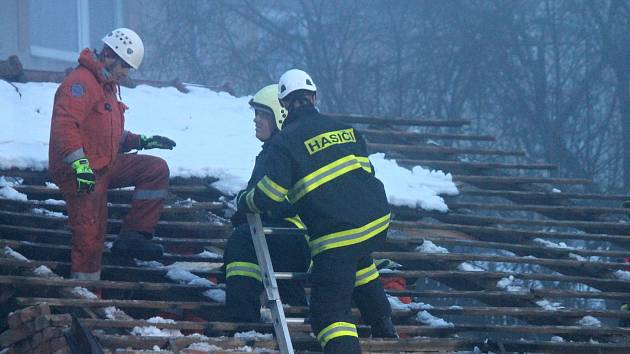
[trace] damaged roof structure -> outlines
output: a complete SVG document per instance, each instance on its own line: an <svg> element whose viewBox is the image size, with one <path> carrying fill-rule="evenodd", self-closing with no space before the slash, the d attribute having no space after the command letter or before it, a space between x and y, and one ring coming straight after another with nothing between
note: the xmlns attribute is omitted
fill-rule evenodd
<svg viewBox="0 0 630 354"><path fill-rule="evenodd" d="M457 352L626 353L630 351L630 329L621 324L630 321L630 311L620 310L620 305L630 299L630 264L622 260L629 255L630 231L626 209L621 206L630 196L598 194L584 191L590 180L557 177L553 165L528 159L524 152L499 149L493 136L469 133L462 128L472 122L462 119L398 119L331 113L335 118L351 124L365 136L370 152L382 152L405 167L420 166L450 172L460 192L457 196L443 196L448 206L448 213L393 205L393 219L386 248L374 253L372 258L393 260L393 268L381 271L381 278L405 278L406 288L387 290L394 312L394 321L401 338L396 340L370 339L368 326L358 326L363 350L370 353L429 352ZM0 353L37 352L46 340L33 341L42 328L72 328L72 314L95 338L106 353L152 353L246 352L251 351L278 352L271 323L250 324L225 322L221 283L222 252L232 228L227 218L233 210L232 197L211 185L217 178L172 178L168 201L157 228L156 239L168 250L162 262L122 262L105 251L102 281L69 279L70 232L66 227L65 206L45 171L6 169L0 172L8 182L3 186L27 197L0 199ZM319 346L309 330L307 308L286 306L285 310L293 342L298 353L319 352ZM133 195L130 189L110 190L107 244L115 238ZM25 81L59 81L64 75L60 73L26 71L15 77ZM32 318L43 318L41 326L26 325L11 314L29 307L38 311ZM102 288L103 299L91 295L89 288ZM180 91L186 92L186 86L174 80ZM62 344L54 350L68 350ZM171 83L145 83L165 86Z"/></svg>

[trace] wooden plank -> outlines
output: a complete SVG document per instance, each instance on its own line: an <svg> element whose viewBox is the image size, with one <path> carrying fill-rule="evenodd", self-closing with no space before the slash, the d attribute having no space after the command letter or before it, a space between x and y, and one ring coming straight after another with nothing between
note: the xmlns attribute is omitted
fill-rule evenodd
<svg viewBox="0 0 630 354"><path fill-rule="evenodd" d="M505 349L510 352L563 353L598 354L602 353L613 354L627 354L630 347L628 343L570 342L535 341L522 339L518 340L500 340L501 345L494 339L483 337L478 339L462 338L438 338L417 337L404 339L379 339L359 338L360 344L365 353L397 353L401 352L410 353L449 353L469 350L477 346L481 352L500 352ZM203 342L223 348L243 347L243 340L227 337L215 338L167 337L153 336L149 337L110 335L98 333L99 342L108 348L115 348L130 347L144 349L152 349L155 345L163 347L171 343L181 349L195 342ZM308 350L304 353L317 353L318 345L313 337L296 335L291 339L298 348ZM259 348L274 348L274 342L252 340L252 346Z"/></svg>
<svg viewBox="0 0 630 354"><path fill-rule="evenodd" d="M49 243L65 245L69 245L72 236L70 231L65 230L51 229L22 226L6 225L0 224L0 235L2 235L2 239L8 239L16 241L27 241L39 243ZM199 247L214 246L225 247L228 238L173 238L156 236L152 239L165 246L184 246ZM112 242L116 239L117 235L111 234L105 234L105 242Z"/></svg>
<svg viewBox="0 0 630 354"><path fill-rule="evenodd" d="M397 331L401 334L418 335L437 335L449 333L476 332L497 332L543 334L567 334L596 336L601 335L630 335L630 328L614 327L560 326L496 325L466 325L458 324L451 327L432 327L424 325L409 326L405 325L396 326ZM270 324L262 323L249 323L245 324L229 322L192 322L188 321L164 322L159 323L140 320L127 321L117 320L81 319L80 322L88 328L123 328L146 327L152 326L161 329L167 329L217 331L234 331L242 330L247 324L253 330L269 332L271 328ZM298 324L289 322L289 328L294 331L310 332L310 325ZM360 328L365 326L359 324Z"/></svg>
<svg viewBox="0 0 630 354"><path fill-rule="evenodd" d="M371 124L389 126L414 126L437 127L459 127L470 124L471 120L457 119L435 119L413 118L391 117L368 116L364 115L343 113L323 113L323 114L347 123L364 124Z"/></svg>
<svg viewBox="0 0 630 354"><path fill-rule="evenodd" d="M500 240L510 242L521 243L523 239L543 238L556 239L570 239L592 241L629 242L630 238L626 235L615 235L599 234L577 233L549 232L537 231L528 231L490 227L455 224L435 223L436 224L415 221L411 222L394 220L390 224L392 228L401 230L421 228L435 229L456 231L484 237L491 237L496 240Z"/></svg>
<svg viewBox="0 0 630 354"><path fill-rule="evenodd" d="M463 188L459 189L462 195L477 196L484 196L508 198L522 198L526 200L539 201L541 205L548 201L556 201L566 199L584 199L621 201L630 200L630 195L606 194L580 193L550 192L522 191L501 190L479 189Z"/></svg>
<svg viewBox="0 0 630 354"><path fill-rule="evenodd" d="M197 336L169 337L163 336L144 336L116 335L97 333L95 335L104 347L112 350L112 353L118 353L120 348L132 348L137 349L152 350L155 346L171 348L173 346L177 347L179 353L185 353L180 349L185 348L194 343L204 343L225 349L225 351L213 351L207 353L224 354L244 354L248 352L239 350L239 349L247 346L252 347L254 351L269 354L279 354L279 352L274 350L277 346L275 340L264 340L253 338L244 338L242 339L224 336L212 338ZM159 354L163 352L167 353L174 353L170 351L160 350L160 352L144 351L142 353L152 353ZM196 354L201 353L201 351L187 351L186 353ZM309 342L315 342L312 337Z"/></svg>
<svg viewBox="0 0 630 354"><path fill-rule="evenodd" d="M495 136L485 135L461 134L414 132L399 130L387 130L365 129L356 129L368 139L373 137L376 138L394 139L398 140L403 139L408 139L413 141L429 139L442 140L453 140L476 141L496 141Z"/></svg>
<svg viewBox="0 0 630 354"><path fill-rule="evenodd" d="M483 226L490 225L522 225L533 226L556 227L567 227L581 229L588 231L597 229L596 233L623 234L630 234L630 223L616 222L587 221L571 220L530 219L500 217L496 217L455 213L457 212L441 213L438 212L429 214L433 217L441 221L458 224L467 224Z"/></svg>
<svg viewBox="0 0 630 354"><path fill-rule="evenodd" d="M453 148L444 146L426 145L401 145L393 144L371 143L367 143L367 148L370 153L383 152L390 152L392 151L406 153L426 154L447 155L464 155L468 154L479 155L519 156L525 156L524 151L511 151L487 149L463 148Z"/></svg>
<svg viewBox="0 0 630 354"><path fill-rule="evenodd" d="M496 280L512 276L517 279L547 281L579 283L588 284L595 287L603 285L615 287L615 291L630 292L630 282L614 278L609 279L601 277L573 276L558 274L529 273L517 272L473 272L446 270L434 270L430 271L418 270L413 270L413 267L408 267L403 270L383 273L379 276L384 278L397 277L412 279L424 278L441 279L459 279L463 281L475 279L491 279ZM124 273L128 275L129 280L134 279L133 274L138 274L138 279L145 277L165 277L168 269L164 268L151 268L131 266L119 266L104 264L102 268L103 272L103 280L109 280L108 275ZM46 266L52 269L70 269L70 263L66 262L46 261L35 260L23 261L12 259L0 258L0 265L9 268L25 268L34 269L42 265ZM195 270L191 273L201 277L216 277L221 276L222 272L218 270L212 271ZM303 278L306 273L289 273Z"/></svg>
<svg viewBox="0 0 630 354"><path fill-rule="evenodd" d="M630 263L616 262L602 262L555 259L528 257L506 256L482 255L474 253L469 254L465 253L431 253L409 252L375 252L371 255L377 259L381 258L386 259L391 259L398 262L407 261L435 261L439 260L446 261L483 261L500 263L531 264L546 266L589 268L601 270L616 270L621 269L630 270Z"/></svg>
<svg viewBox="0 0 630 354"><path fill-rule="evenodd" d="M97 280L99 281L70 279L15 276L0 275L0 284L10 284L17 287L38 287L42 286L47 287L80 287L93 288L114 289L133 290L156 291L184 290L197 291L213 289L207 286L199 285L164 283L140 282L136 281L132 282Z"/></svg>
<svg viewBox="0 0 630 354"><path fill-rule="evenodd" d="M630 311L616 310L572 309L560 309L552 311L540 308L510 307L480 307L476 306L456 307L446 307L432 306L427 308L412 310L399 310L394 308L392 315L396 320L414 317L416 313L425 310L434 315L469 316L529 316L545 318L552 317L568 317L579 318L587 316L622 319L630 319ZM103 307L114 306L122 308L169 309L204 310L208 311L224 309L226 305L214 302L192 301L168 301L101 299L74 299L27 297L18 297L14 299L19 305L28 306L43 304L53 307ZM300 306L292 306L284 305L285 313L294 316L308 317L309 313L308 307ZM353 308L353 315L358 319L360 315L358 309Z"/></svg>
<svg viewBox="0 0 630 354"><path fill-rule="evenodd" d="M48 260L57 257L61 257L70 258L70 245L59 245L48 243L44 243L24 242L12 240L0 239L0 247L10 247L14 250L30 254L32 259L34 255L41 257L47 257ZM167 263L178 262L221 262L222 258L220 257L214 258L191 255L186 255L170 254L166 253L160 260ZM112 256L110 250L104 250L103 255L105 257L105 261L110 261Z"/></svg>
<svg viewBox="0 0 630 354"><path fill-rule="evenodd" d="M538 177L516 176L486 176L464 175L454 175L452 180L459 182L473 183L496 184L557 184L576 185L587 184L591 184L593 180L581 178L556 178Z"/></svg>
<svg viewBox="0 0 630 354"><path fill-rule="evenodd" d="M573 298L596 299L606 299L626 301L629 295L624 292L593 292L573 291L540 289L532 289L528 291L516 292L494 291L485 290L479 291L472 291L450 290L443 291L439 290L386 290L387 294L397 297L404 296L409 296L423 298L469 298L485 301L501 299L517 299L534 301L549 298Z"/></svg>
<svg viewBox="0 0 630 354"><path fill-rule="evenodd" d="M196 185L171 185L168 192L185 197L192 197L198 201L216 201L217 197L225 194L210 185L194 184ZM37 199L41 200L48 199L63 199L59 189L44 187L46 186L28 185L21 185L12 187L16 190L27 195L29 199ZM112 202L121 203L129 203L133 195L133 189L112 189L108 191L108 200Z"/></svg>
<svg viewBox="0 0 630 354"><path fill-rule="evenodd" d="M435 160L393 159L399 164L415 166L418 165L425 167L429 167L442 169L449 171L453 169L458 170L474 170L497 169L511 169L534 170L553 170L557 169L557 165L545 164L523 164L497 163L475 162L452 161L444 160Z"/></svg>
<svg viewBox="0 0 630 354"><path fill-rule="evenodd" d="M440 245L447 245L502 250L518 253L528 253L532 255L540 254L543 257L566 257L572 253L578 255L587 257L589 256L610 257L622 259L628 255L628 251L617 251L595 250L580 248L547 247L539 244L522 244L502 242L493 242L486 239L480 240L457 239L445 237L428 235L428 236L419 238L397 235L388 237L388 243L393 244L414 245L405 248L415 247L426 239Z"/></svg>
<svg viewBox="0 0 630 354"><path fill-rule="evenodd" d="M14 211L18 210L23 211L27 211L33 208L44 208L48 210L59 212L66 212L67 208L65 204L48 204L38 200L20 200L0 199L0 206L1 210ZM166 205L161 213L162 215L177 214L187 214L202 211L217 210L221 210L225 208L225 204L220 202L197 202L191 204L188 206ZM109 203L107 207L110 212L123 213L127 213L131 208L131 204L121 204Z"/></svg>
<svg viewBox="0 0 630 354"><path fill-rule="evenodd" d="M233 229L230 224L217 224L206 222L178 221L158 221L156 228L156 235L168 236L175 238L189 238L193 235L200 237L205 236L209 238L225 238ZM64 228L66 223L67 218L55 217L25 213L21 213L5 211L0 211L0 222L10 225L25 226L36 225L48 228ZM119 219L108 219L108 229L117 234L123 221Z"/></svg>
<svg viewBox="0 0 630 354"><path fill-rule="evenodd" d="M603 214L624 215L628 212L626 208L603 207L580 206L570 205L565 206L561 205L539 205L517 204L503 204L459 202L448 203L449 209L453 210L462 209L485 210L512 211L525 211L541 213L561 213L570 215L575 214Z"/></svg>

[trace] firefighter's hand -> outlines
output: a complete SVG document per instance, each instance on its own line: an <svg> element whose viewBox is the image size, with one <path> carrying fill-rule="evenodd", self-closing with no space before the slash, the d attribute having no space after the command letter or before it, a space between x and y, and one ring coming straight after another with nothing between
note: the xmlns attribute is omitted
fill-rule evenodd
<svg viewBox="0 0 630 354"><path fill-rule="evenodd" d="M147 136L141 135L140 140L140 149L152 149L156 148L161 149L167 149L171 150L177 145L174 141L166 137L161 136L157 135L151 136Z"/></svg>
<svg viewBox="0 0 630 354"><path fill-rule="evenodd" d="M94 191L96 182L94 173L90 167L89 162L87 158L82 158L73 162L71 166L75 173L77 184L77 193L81 194L85 193L89 193Z"/></svg>

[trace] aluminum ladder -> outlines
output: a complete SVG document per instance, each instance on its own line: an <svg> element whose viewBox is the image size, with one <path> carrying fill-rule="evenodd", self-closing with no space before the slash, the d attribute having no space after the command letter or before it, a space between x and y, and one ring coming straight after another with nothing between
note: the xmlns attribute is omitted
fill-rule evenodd
<svg viewBox="0 0 630 354"><path fill-rule="evenodd" d="M276 337L281 354L294 354L294 352L282 304L280 297L275 274L273 268L268 247L266 242L265 233L260 216L260 214L254 214L248 213L247 217L258 262L261 269L262 281L264 286L267 304L271 311Z"/></svg>

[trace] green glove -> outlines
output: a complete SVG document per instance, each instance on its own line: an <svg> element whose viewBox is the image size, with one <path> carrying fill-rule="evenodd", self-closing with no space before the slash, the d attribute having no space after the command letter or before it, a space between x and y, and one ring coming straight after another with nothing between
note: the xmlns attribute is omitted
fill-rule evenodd
<svg viewBox="0 0 630 354"><path fill-rule="evenodd" d="M140 135L140 149L153 149L155 148L172 150L176 145L174 141L166 137L156 135L150 136Z"/></svg>
<svg viewBox="0 0 630 354"><path fill-rule="evenodd" d="M89 193L94 191L96 182L94 173L90 167L89 162L87 158L82 158L75 161L71 165L75 173L76 178L77 182L77 193L81 194L85 192L85 193Z"/></svg>

